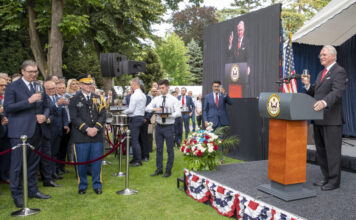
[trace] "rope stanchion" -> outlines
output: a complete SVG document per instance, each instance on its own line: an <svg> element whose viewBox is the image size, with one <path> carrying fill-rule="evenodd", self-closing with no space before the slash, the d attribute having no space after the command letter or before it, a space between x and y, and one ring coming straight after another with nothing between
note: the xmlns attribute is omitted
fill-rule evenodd
<svg viewBox="0 0 356 220"><path fill-rule="evenodd" d="M95 159L89 161L81 162L67 162L59 160L52 158L32 147L29 148L31 149L40 156L51 161L62 164L71 165L82 165L89 164L95 162L104 158L113 152L118 148L123 145L123 143L125 139L124 139L121 141L113 148L107 153Z"/></svg>
<svg viewBox="0 0 356 220"><path fill-rule="evenodd" d="M118 139L119 141L119 135L114 141L114 145L111 141L108 133L108 129L106 127L106 132L105 132L107 140L110 146L112 146L112 147L117 145Z"/></svg>
<svg viewBox="0 0 356 220"><path fill-rule="evenodd" d="M35 214L40 212L40 209L34 209L28 208L28 187L27 168L27 151L26 147L32 145L26 144L27 138L26 134L21 136L22 144L20 145L18 145L13 148L16 148L22 145L22 154L23 159L22 163L23 167L23 189L24 193L23 194L24 206L22 209L11 213L12 216L27 216Z"/></svg>

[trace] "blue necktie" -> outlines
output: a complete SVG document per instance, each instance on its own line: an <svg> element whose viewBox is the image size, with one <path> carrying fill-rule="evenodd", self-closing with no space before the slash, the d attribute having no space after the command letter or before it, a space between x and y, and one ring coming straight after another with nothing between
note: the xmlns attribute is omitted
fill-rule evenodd
<svg viewBox="0 0 356 220"><path fill-rule="evenodd" d="M30 91L32 95L33 93L34 95L35 91L33 83L30 83Z"/></svg>

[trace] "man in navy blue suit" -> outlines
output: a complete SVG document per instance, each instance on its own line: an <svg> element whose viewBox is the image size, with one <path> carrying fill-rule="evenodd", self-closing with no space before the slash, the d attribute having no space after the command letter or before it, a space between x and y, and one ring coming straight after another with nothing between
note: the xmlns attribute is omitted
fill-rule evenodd
<svg viewBox="0 0 356 220"><path fill-rule="evenodd" d="M187 138L190 131L189 124L190 118L195 110L194 102L193 101L191 97L187 95L186 94L187 91L185 87L182 87L181 90L181 95L178 96L178 100L180 101L182 109L182 117L184 125L185 131L185 138ZM188 113L183 113L185 109L185 107L187 111L188 109ZM182 139L180 136L180 140Z"/></svg>
<svg viewBox="0 0 356 220"><path fill-rule="evenodd" d="M20 138L22 135L26 135L28 139L28 143L39 149L42 132L41 126L48 118L50 110L48 104L45 100L45 92L41 93L35 93L35 86L41 86L34 82L38 75L37 63L31 60L27 60L22 63L21 68L22 77L6 87L6 94L4 102L4 107L5 111L8 116L8 136L10 139L12 147L22 142ZM22 148L18 148L11 153L10 176L10 188L14 202L17 207L23 207L23 191L21 183L22 154ZM39 156L32 151L28 150L27 162L28 170L28 187L29 197L33 198L47 199L51 197L42 193L38 190L37 183L37 173L39 161Z"/></svg>
<svg viewBox="0 0 356 220"><path fill-rule="evenodd" d="M52 81L46 81L44 85L49 99L51 104L50 106L51 110L53 113L53 119L50 123L51 133L51 137L50 141L51 145L51 153L53 158L58 159L58 155L61 141L63 133L63 129L69 130L68 123L68 119L66 110L61 105L63 101L63 99L59 99L57 95L56 94L56 83ZM56 171L56 163L53 163L52 170L52 175L54 178L58 178Z"/></svg>
<svg viewBox="0 0 356 220"><path fill-rule="evenodd" d="M219 81L214 81L213 84L213 92L206 95L205 98L203 111L203 115L205 126L206 127L207 127L209 122L213 122L213 129L215 130L216 128L224 126L229 125L229 119L226 110L226 103L230 105L232 104L231 98L227 95L224 89L220 90L221 82Z"/></svg>

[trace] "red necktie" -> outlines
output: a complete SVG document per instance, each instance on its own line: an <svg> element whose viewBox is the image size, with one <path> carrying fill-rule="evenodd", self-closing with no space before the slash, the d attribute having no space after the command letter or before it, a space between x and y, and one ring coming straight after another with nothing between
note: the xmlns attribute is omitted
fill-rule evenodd
<svg viewBox="0 0 356 220"><path fill-rule="evenodd" d="M216 93L215 97L215 101L217 108L218 106L218 102L219 102L218 98L218 94Z"/></svg>
<svg viewBox="0 0 356 220"><path fill-rule="evenodd" d="M326 68L325 68L322 75L320 82L322 82L324 77L325 77L327 70Z"/></svg>
<svg viewBox="0 0 356 220"><path fill-rule="evenodd" d="M0 99L3 100L3 95L0 95Z"/></svg>
<svg viewBox="0 0 356 220"><path fill-rule="evenodd" d="M182 107L184 107L184 96L182 96Z"/></svg>
<svg viewBox="0 0 356 220"><path fill-rule="evenodd" d="M239 55L239 50L241 46L241 39L239 39L238 42L237 55L238 57Z"/></svg>

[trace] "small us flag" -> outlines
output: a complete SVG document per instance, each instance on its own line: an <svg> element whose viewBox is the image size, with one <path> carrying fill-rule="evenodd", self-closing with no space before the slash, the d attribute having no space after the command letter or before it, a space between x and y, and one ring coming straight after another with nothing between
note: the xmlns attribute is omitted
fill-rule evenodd
<svg viewBox="0 0 356 220"><path fill-rule="evenodd" d="M285 51L284 68L283 74L283 78L288 77L294 74L295 74L294 56L293 52L292 43L292 34L290 34L290 37ZM293 79L289 82L291 83L283 83L282 90L283 93L297 93L297 83L295 79Z"/></svg>

